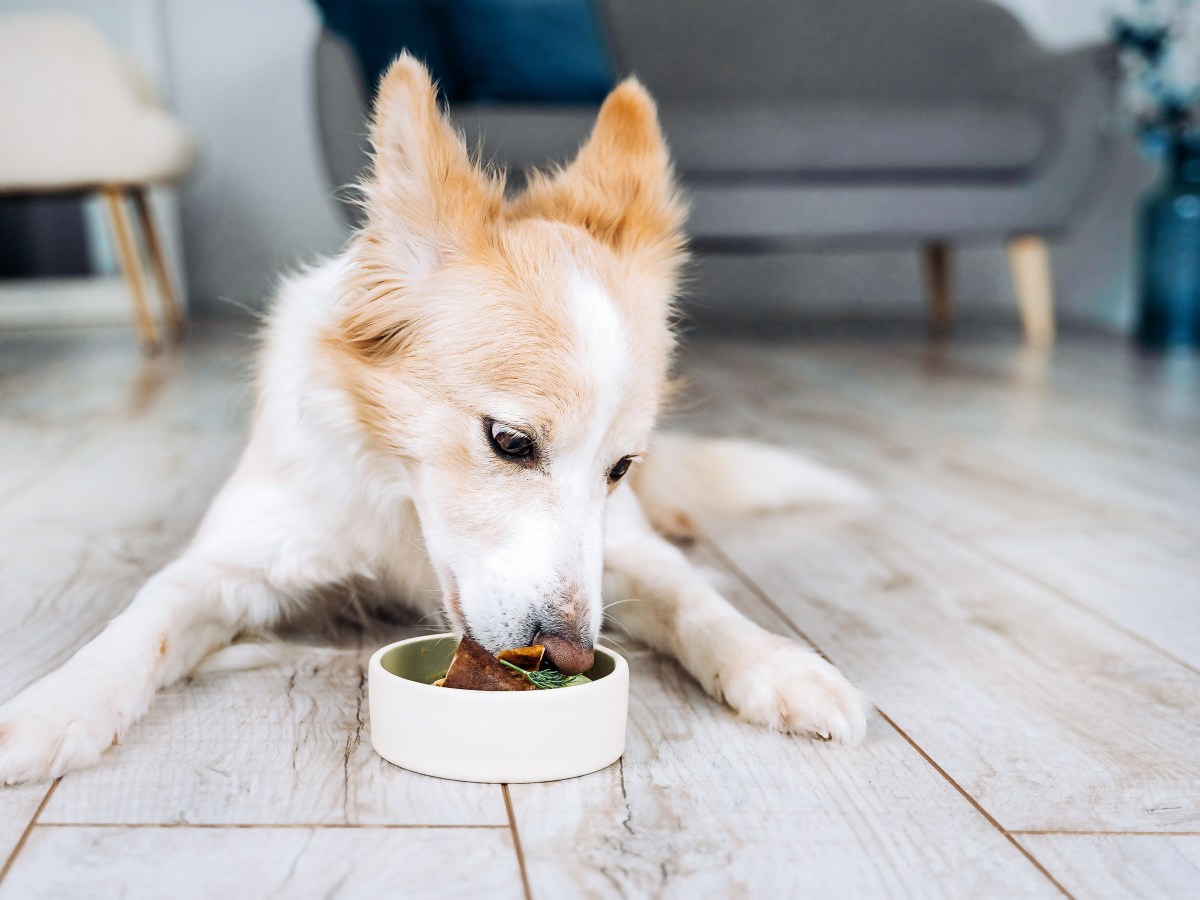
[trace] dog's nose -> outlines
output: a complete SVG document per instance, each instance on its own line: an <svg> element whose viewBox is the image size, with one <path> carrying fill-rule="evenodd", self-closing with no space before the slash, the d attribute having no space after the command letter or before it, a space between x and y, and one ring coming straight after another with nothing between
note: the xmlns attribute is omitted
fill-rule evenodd
<svg viewBox="0 0 1200 900"><path fill-rule="evenodd" d="M534 644L544 644L546 656L554 667L564 674L569 675L581 674L591 669L594 663L594 650L589 646L585 647L578 636L567 637L556 632L539 631L534 640Z"/></svg>

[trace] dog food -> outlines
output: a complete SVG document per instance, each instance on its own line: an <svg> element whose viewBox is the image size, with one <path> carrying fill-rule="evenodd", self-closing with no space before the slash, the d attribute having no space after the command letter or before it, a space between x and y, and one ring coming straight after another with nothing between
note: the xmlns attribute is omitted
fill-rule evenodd
<svg viewBox="0 0 1200 900"><path fill-rule="evenodd" d="M585 675L567 676L551 667L542 668L545 657L545 645L508 649L493 657L484 647L469 637L465 636L460 640L446 676L434 682L434 686L470 690L497 691L518 691L561 688L590 682Z"/></svg>

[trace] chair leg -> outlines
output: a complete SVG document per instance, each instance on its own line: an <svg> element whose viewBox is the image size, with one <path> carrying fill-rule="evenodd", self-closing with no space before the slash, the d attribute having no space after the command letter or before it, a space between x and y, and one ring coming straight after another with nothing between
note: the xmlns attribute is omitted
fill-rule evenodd
<svg viewBox="0 0 1200 900"><path fill-rule="evenodd" d="M125 200L125 193L121 188L105 187L100 190L105 199L108 213L115 239L122 272L129 286L133 301L136 325L143 351L149 355L157 351L158 343L155 326L148 309L141 265Z"/></svg>
<svg viewBox="0 0 1200 900"><path fill-rule="evenodd" d="M923 274L925 286L929 330L936 335L943 335L950 331L954 318L954 305L952 275L952 250L946 242L936 241L925 244L922 249Z"/></svg>
<svg viewBox="0 0 1200 900"><path fill-rule="evenodd" d="M1054 305L1052 278L1048 248L1043 238L1032 235L1023 235L1012 238L1008 244L1008 257L1019 311L1027 344L1041 348L1053 345L1055 334Z"/></svg>
<svg viewBox="0 0 1200 900"><path fill-rule="evenodd" d="M176 339L182 338L185 322L179 298L170 274L155 217L145 188L139 187L132 190L132 196L140 227L147 248L151 270L155 279L170 335Z"/></svg>

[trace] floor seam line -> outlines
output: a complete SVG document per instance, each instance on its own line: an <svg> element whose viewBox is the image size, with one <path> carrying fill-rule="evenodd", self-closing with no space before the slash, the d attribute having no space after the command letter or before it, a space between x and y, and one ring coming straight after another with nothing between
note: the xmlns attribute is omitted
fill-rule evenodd
<svg viewBox="0 0 1200 900"><path fill-rule="evenodd" d="M899 515L915 520L935 531L944 538L1019 577L1049 593L1087 615L1164 658L1194 674L1200 675L1200 668L1176 656L1156 643L1076 598L1066 591L1019 567L976 543L974 539L956 536L946 531L940 526L904 508L893 508Z"/></svg>
<svg viewBox="0 0 1200 900"><path fill-rule="evenodd" d="M792 620L762 589L711 537L702 534L696 540L716 557L723 567L739 581L761 602L782 621L787 625L794 634L810 645L815 652L828 662L834 662L811 638L808 634L795 624Z"/></svg>
<svg viewBox="0 0 1200 900"><path fill-rule="evenodd" d="M964 788L921 746L884 712L876 707L880 715L926 762L938 774L951 786L1023 856L1044 877L1065 897L1073 898L1072 894L1051 874L1044 864L1009 831L974 797Z"/></svg>
<svg viewBox="0 0 1200 900"><path fill-rule="evenodd" d="M37 807L3 866L0 870L0 886L1 886L14 865L20 853L24 848L42 813L62 780L61 776L51 784Z"/></svg>
<svg viewBox="0 0 1200 900"><path fill-rule="evenodd" d="M1039 829L1010 829L1009 833L1018 836L1042 836L1115 837L1125 836L1148 837L1200 837L1200 831L1151 831L1119 830L1107 831L1103 830Z"/></svg>
<svg viewBox="0 0 1200 900"><path fill-rule="evenodd" d="M136 822L127 823L117 822L40 822L39 826L45 828L69 828L190 829L267 830L272 829L373 830L433 830L508 829L510 824L414 824L392 823L351 824L341 823L190 823L178 822L158 823Z"/></svg>
<svg viewBox="0 0 1200 900"><path fill-rule="evenodd" d="M915 750L929 766L949 784L1047 880L1064 896L1070 898L1074 897L1045 867L1030 851L1026 848L989 812L936 762L926 751L877 705L871 704L879 716ZM828 661L833 662L825 653L766 593L715 541L706 535L702 535L699 540L721 561L722 565L762 602L786 623L793 632L811 645L815 651Z"/></svg>
<svg viewBox="0 0 1200 900"><path fill-rule="evenodd" d="M510 794L509 785L504 782L501 787L518 864L524 893L525 900L533 900L523 851Z"/></svg>

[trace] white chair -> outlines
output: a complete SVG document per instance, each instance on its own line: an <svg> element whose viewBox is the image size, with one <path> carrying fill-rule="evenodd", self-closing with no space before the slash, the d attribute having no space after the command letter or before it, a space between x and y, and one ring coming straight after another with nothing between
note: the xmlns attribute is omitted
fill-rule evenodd
<svg viewBox="0 0 1200 900"><path fill-rule="evenodd" d="M155 217L147 196L148 187L176 181L188 171L196 156L196 143L187 130L158 103L147 80L84 18L62 13L24 13L0 16L0 194L96 193L104 198L123 275L129 287L140 341L145 352L154 353L161 344L149 309L141 255L128 205L132 203L171 336L181 336L184 323L183 312L169 273Z"/></svg>

